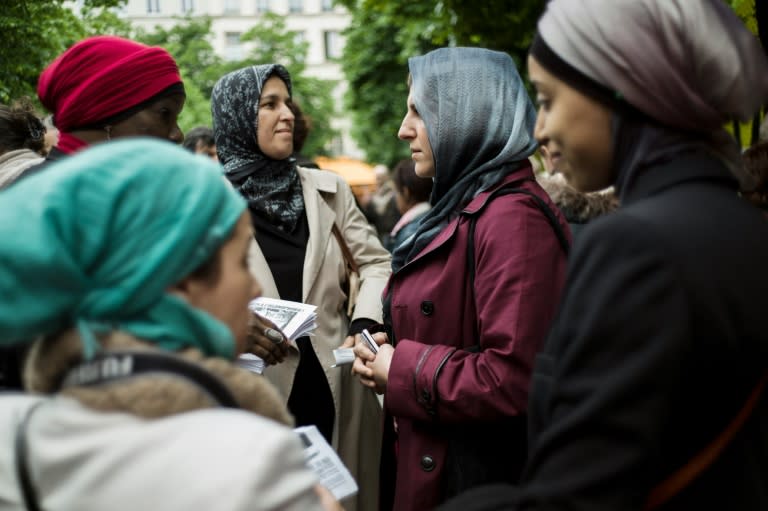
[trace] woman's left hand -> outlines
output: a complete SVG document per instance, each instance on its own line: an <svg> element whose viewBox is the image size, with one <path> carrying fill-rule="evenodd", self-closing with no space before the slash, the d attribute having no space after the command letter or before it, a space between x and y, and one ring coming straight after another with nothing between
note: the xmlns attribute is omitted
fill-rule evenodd
<svg viewBox="0 0 768 511"><path fill-rule="evenodd" d="M379 394L385 394L391 362L394 352L394 347L389 344L384 344L379 347L379 350L372 362L367 362L365 365L373 371L373 379L375 382L374 390Z"/></svg>
<svg viewBox="0 0 768 511"><path fill-rule="evenodd" d="M386 334L376 332L373 336L379 347L377 354L373 354L366 344L360 340L355 343L354 352L356 357L352 368L352 372L358 375L361 382L364 386L374 389L378 394L383 394L386 389L391 361L394 351L393 345L387 343L387 338Z"/></svg>

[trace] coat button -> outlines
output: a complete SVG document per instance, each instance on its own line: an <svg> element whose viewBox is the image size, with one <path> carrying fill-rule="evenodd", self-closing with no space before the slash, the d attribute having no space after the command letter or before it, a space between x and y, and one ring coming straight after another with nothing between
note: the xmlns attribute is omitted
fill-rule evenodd
<svg viewBox="0 0 768 511"><path fill-rule="evenodd" d="M433 314L434 310L434 305L432 301L423 301L420 306L421 312L422 314L426 316L430 316Z"/></svg>
<svg viewBox="0 0 768 511"><path fill-rule="evenodd" d="M428 472L432 471L435 467L435 463L433 458L429 455L423 455L420 462L423 471Z"/></svg>

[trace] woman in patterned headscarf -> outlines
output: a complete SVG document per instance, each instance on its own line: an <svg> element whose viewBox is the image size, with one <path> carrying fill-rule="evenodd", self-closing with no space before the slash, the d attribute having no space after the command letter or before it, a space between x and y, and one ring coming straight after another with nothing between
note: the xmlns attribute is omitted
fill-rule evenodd
<svg viewBox="0 0 768 511"><path fill-rule="evenodd" d="M317 327L314 336L276 343L264 334L268 324L258 319L251 333L254 344L253 353L269 363L264 374L281 390L298 425L314 424L336 449L361 488L355 501L344 502L348 510L376 509L379 450L381 434L381 408L374 393L359 386L347 369L334 367L333 350L345 343L351 347L354 334L378 324L382 318L380 295L390 272L390 258L356 205L350 188L340 177L329 172L298 167L293 156L294 115L291 110L291 81L287 70L278 64L247 67L225 75L215 85L212 96L213 125L217 150L227 178L247 201L255 232L250 259L251 270L263 286L265 296L317 305ZM347 316L345 285L347 271L341 243L347 246L359 268L361 281L354 311ZM332 233L337 227L340 239Z"/></svg>
<svg viewBox="0 0 768 511"><path fill-rule="evenodd" d="M768 225L759 211L737 195L739 178L743 178L738 145L721 127L734 118L747 120L768 100L768 62L764 51L726 4L718 0L552 0L540 21L528 64L540 105L536 134L542 144L555 141L567 163L566 179L580 191L593 191L614 184L622 204L618 211L588 224L574 246L565 294L554 328L536 365L531 391L531 451L520 492L519 510L735 509L749 511L768 510L768 405L760 394L768 361L768 332L764 324L768 284ZM465 496L449 509L513 509L513 505L490 493ZM487 498L487 508L476 505Z"/></svg>
<svg viewBox="0 0 768 511"><path fill-rule="evenodd" d="M275 389L262 379L234 366L228 359L248 348L249 302L260 290L245 264L252 230L244 201L221 177L218 165L166 143L144 139L118 142L83 151L1 192L0 237L14 241L0 245L0 345L32 344L25 370L25 388L37 395L7 394L0 398L0 433L5 442L0 457L0 498L5 509L164 510L209 509L229 510L264 509L321 510L315 491L316 477L306 469L300 441L287 426L292 422Z"/></svg>
<svg viewBox="0 0 768 511"><path fill-rule="evenodd" d="M557 235L567 247L569 226L534 179L528 156L537 148L533 133L535 111L510 55L479 48L445 48L408 60L412 82L399 137L409 143L417 176L434 179L430 208L414 234L395 250L385 307L391 335L377 334L377 342L385 342L375 355L361 344L356 347L355 369L365 384L383 392L387 421L382 496L382 509L428 510L458 491L486 482L516 480L525 457L525 428L528 386L533 359L551 322L565 272L566 253Z"/></svg>

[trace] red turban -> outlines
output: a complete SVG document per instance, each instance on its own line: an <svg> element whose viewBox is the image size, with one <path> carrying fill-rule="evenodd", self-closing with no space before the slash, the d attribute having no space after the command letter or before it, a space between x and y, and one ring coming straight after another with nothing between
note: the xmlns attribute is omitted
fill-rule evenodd
<svg viewBox="0 0 768 511"><path fill-rule="evenodd" d="M122 112L147 100L174 84L182 83L177 65L173 58L166 50L159 47L150 47L140 43L115 36L95 36L76 43L61 55L43 71L39 79L38 94L41 103L54 114L54 121L59 130L66 132L74 128L84 127Z"/></svg>

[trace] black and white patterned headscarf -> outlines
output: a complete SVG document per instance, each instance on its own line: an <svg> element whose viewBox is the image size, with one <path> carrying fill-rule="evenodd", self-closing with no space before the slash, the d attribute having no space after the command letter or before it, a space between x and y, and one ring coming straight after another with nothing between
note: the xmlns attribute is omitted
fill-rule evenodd
<svg viewBox="0 0 768 511"><path fill-rule="evenodd" d="M250 209L284 231L289 233L294 231L304 210L304 206L300 178L296 170L296 160L292 157L282 160L275 160L265 155L258 145L257 139L259 99L265 82L274 74L285 82L288 92L292 94L290 74L283 66L276 64L267 64L246 67L227 74L218 80L212 92L211 103L214 135L219 158L224 167L226 177L248 201Z"/></svg>

